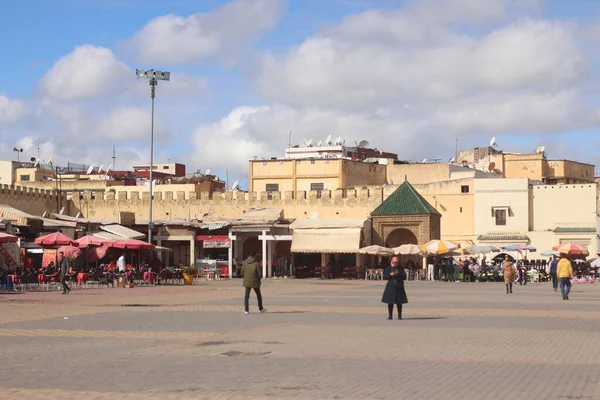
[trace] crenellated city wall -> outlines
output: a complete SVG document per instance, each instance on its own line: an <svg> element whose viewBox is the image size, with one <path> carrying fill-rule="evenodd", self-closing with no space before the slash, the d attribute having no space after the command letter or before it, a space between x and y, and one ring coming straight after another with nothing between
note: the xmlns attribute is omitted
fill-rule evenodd
<svg viewBox="0 0 600 400"><path fill-rule="evenodd" d="M63 193L59 198L56 191L25 187L5 185L0 185L0 204L7 205L27 213L41 216L44 212L48 213L57 212L58 207L66 207L66 212L69 212L67 198Z"/></svg>
<svg viewBox="0 0 600 400"><path fill-rule="evenodd" d="M245 211L254 208L283 208L285 218L307 218L313 213L318 213L319 218L355 218L368 217L371 211L382 202L383 193L381 188L370 188L372 189L344 190L340 189L335 191L323 190L320 195L317 191L279 192L228 192L211 194L207 192L155 192L153 203L153 219L181 218L186 219L220 218L240 218ZM145 191L117 191L99 193L81 192L73 192L70 196L71 215L81 212L82 217L105 220L117 220L119 211L135 212L136 220L147 220L149 192Z"/></svg>

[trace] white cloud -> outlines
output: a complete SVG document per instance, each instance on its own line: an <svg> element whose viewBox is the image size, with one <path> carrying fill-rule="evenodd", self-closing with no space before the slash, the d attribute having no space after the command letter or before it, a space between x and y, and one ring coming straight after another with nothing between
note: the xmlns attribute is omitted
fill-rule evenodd
<svg viewBox="0 0 600 400"><path fill-rule="evenodd" d="M146 138L150 139L151 121L151 109L127 106L115 110L105 119L100 123L96 131L98 136L107 139L121 141ZM154 128L156 134L164 129L163 124L155 117L155 124Z"/></svg>
<svg viewBox="0 0 600 400"><path fill-rule="evenodd" d="M10 125L16 122L24 114L25 110L25 103L21 100L11 99L2 93L0 93L0 126L5 125Z"/></svg>
<svg viewBox="0 0 600 400"><path fill-rule="evenodd" d="M526 89L549 91L559 90L578 81L584 71L583 58L568 26L557 22L523 20L492 32L482 38L448 35L433 43L422 43L415 37L416 43L406 44L402 42L363 42L355 37L333 36L310 38L282 59L269 55L264 57L262 70L257 78L258 89L268 98L299 106L318 106L351 109L385 105L396 102L411 102L449 100L485 91L505 92ZM372 12L366 17L374 30L380 30L392 22L382 13L376 18Z"/></svg>
<svg viewBox="0 0 600 400"><path fill-rule="evenodd" d="M117 59L111 50L107 48L88 45L83 45L74 49L74 51L60 58L41 80L41 87L44 94L52 99L64 101L73 101L84 100L113 90L119 87L121 81L130 71L126 65Z"/></svg>
<svg viewBox="0 0 600 400"><path fill-rule="evenodd" d="M231 60L237 53L253 43L257 35L267 30L274 28L284 9L284 0L235 0L210 12L194 14L186 17L171 14L155 18L148 23L141 31L136 34L130 42L136 49L142 61L150 63L159 63L164 65L181 64L192 62L197 60L214 58L219 59Z"/></svg>

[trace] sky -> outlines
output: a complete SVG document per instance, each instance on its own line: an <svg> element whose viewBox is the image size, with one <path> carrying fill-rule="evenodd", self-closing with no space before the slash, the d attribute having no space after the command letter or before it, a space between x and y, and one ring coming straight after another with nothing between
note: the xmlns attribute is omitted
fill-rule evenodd
<svg viewBox="0 0 600 400"><path fill-rule="evenodd" d="M596 164L600 158L600 123L598 58L596 49L600 43L600 2L593 0L165 0L24 0L4 3L0 26L0 159L39 157L63 166L69 162L109 166L115 145L117 169L129 169L131 164L149 162L151 107L149 82L135 78L136 68L171 71L171 81L157 84L155 120L155 162L185 162L188 172L209 170L232 183L235 179L247 185L248 159L283 156L291 134L293 144L340 136L349 144L368 139L372 147L396 153L404 160L440 159L445 161L454 156L457 139L460 150L487 145L493 136L503 151L531 152L543 144L550 159L569 159Z"/></svg>

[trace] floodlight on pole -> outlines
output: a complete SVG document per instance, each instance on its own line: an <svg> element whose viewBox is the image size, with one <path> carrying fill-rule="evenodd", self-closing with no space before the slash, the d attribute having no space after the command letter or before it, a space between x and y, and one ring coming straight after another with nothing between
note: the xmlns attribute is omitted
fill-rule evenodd
<svg viewBox="0 0 600 400"><path fill-rule="evenodd" d="M158 80L169 81L170 79L170 72L150 70L144 70L136 69L136 77L139 79L148 79L151 90L151 100L152 104L151 119L151 136L149 180L149 211L148 234L148 243L152 243L153 215L152 217L153 205L153 153L154 131L155 92L158 83Z"/></svg>

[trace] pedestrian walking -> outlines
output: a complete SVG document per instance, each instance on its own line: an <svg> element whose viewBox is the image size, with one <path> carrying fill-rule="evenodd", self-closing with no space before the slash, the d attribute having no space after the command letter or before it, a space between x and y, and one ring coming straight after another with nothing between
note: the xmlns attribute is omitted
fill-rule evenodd
<svg viewBox="0 0 600 400"><path fill-rule="evenodd" d="M257 297L259 312L263 313L267 311L263 306L261 291L260 291L262 275L262 270L258 261L257 262L258 254L254 254L249 256L243 263L241 271L241 276L243 279L243 285L245 289L245 299L244 297L245 314L249 314L249 298L251 290L254 290Z"/></svg>
<svg viewBox="0 0 600 400"><path fill-rule="evenodd" d="M566 254L560 253L560 260L557 266L557 276L560 282L560 290L564 300L569 300L569 296L571 288L571 279L574 275L572 264L570 260L568 259Z"/></svg>
<svg viewBox="0 0 600 400"><path fill-rule="evenodd" d="M404 286L404 282L406 279L405 271L401 268L399 268L399 261L398 257L393 257L390 266L385 270L383 278L388 281L385 287L381 302L388 304L388 320L392 320L394 304L397 306L398 318L400 321L402 318L402 305L408 303L407 297Z"/></svg>
<svg viewBox="0 0 600 400"><path fill-rule="evenodd" d="M63 289L63 290L62 294L66 294L70 293L71 289L66 282L70 268L70 264L67 258L65 258L64 253L65 252L60 252L59 255L58 260L60 268L60 281L62 285Z"/></svg>
<svg viewBox="0 0 600 400"><path fill-rule="evenodd" d="M507 255L504 262L502 271L503 273L504 280L506 287L506 294L513 293L512 288L515 275L517 271L514 265L510 260L510 257Z"/></svg>
<svg viewBox="0 0 600 400"><path fill-rule="evenodd" d="M557 292L558 290L558 284L557 269L559 261L558 261L556 256L552 256L552 260L550 263L550 267L549 272L551 279L554 291Z"/></svg>

